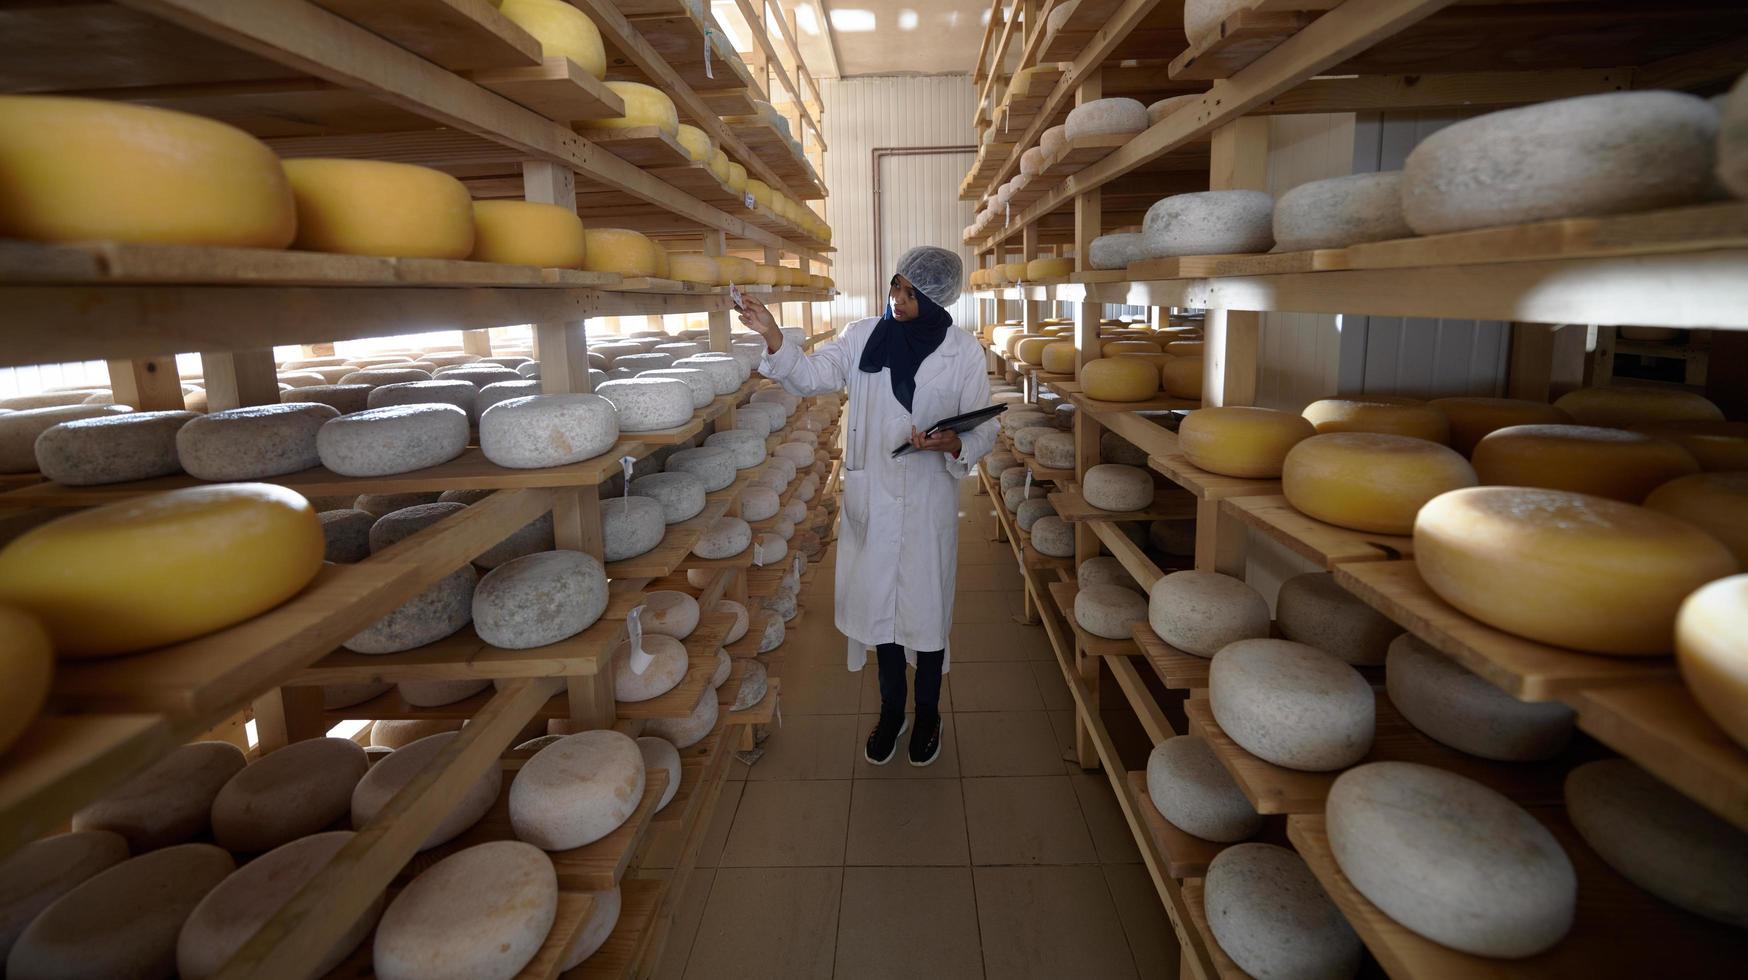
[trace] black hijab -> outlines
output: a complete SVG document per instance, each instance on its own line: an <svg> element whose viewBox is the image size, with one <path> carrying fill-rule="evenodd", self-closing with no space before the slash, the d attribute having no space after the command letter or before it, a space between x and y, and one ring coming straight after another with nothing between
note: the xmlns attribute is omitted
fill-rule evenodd
<svg viewBox="0 0 1748 980"><path fill-rule="evenodd" d="M893 318L890 303L865 346L858 365L860 371L877 374L884 368L891 369L891 385L894 395L907 411L912 410L916 374L923 361L940 346L953 322L951 314L931 300L919 290L913 290L918 304L918 315L914 320L900 321Z"/></svg>

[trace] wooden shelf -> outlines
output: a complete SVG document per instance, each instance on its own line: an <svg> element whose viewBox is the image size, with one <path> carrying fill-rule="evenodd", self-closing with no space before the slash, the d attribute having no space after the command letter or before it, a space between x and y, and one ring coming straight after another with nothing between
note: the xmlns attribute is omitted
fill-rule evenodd
<svg viewBox="0 0 1748 980"><path fill-rule="evenodd" d="M1712 721L1678 679L1589 688L1566 700L1577 708L1579 727L1739 828L1748 831L1748 753Z"/></svg>
<svg viewBox="0 0 1748 980"><path fill-rule="evenodd" d="M1115 402L1092 399L1084 394L1079 381L1058 381L1050 383L1050 387L1071 400L1078 410L1088 412L1100 418L1108 414L1200 408L1200 402L1160 395L1135 402Z"/></svg>
<svg viewBox="0 0 1748 980"><path fill-rule="evenodd" d="M540 65L487 69L464 73L469 80L514 102L557 122L567 123L577 120L610 119L622 117L626 111L622 99L604 84L564 56L544 57Z"/></svg>
<svg viewBox="0 0 1748 980"><path fill-rule="evenodd" d="M689 717L703 698L711 695L710 681L717 669L716 650L721 647L721 641L732 621L721 613L707 612L684 643L689 659L688 673L676 687L660 696L641 702L616 702L616 715L622 719L683 719Z"/></svg>
<svg viewBox="0 0 1748 980"><path fill-rule="evenodd" d="M733 658L744 658L758 656L758 649L769 621L776 614L768 609L760 608L749 608L749 628L741 639L725 647Z"/></svg>
<svg viewBox="0 0 1748 980"><path fill-rule="evenodd" d="M1337 527L1308 517L1292 507L1283 496L1238 496L1221 499L1221 510L1257 530L1296 553L1327 569L1334 569L1345 563L1381 562L1412 556L1412 539L1405 536L1374 534Z"/></svg>
<svg viewBox="0 0 1748 980"><path fill-rule="evenodd" d="M1133 626L1134 640L1141 653L1152 666L1157 677L1167 689L1200 692L1202 697L1206 696L1211 660L1181 651L1160 639L1145 621Z"/></svg>
<svg viewBox="0 0 1748 980"><path fill-rule="evenodd" d="M311 0L315 4L445 68L454 70L527 67L541 63L541 44L489 4L470 0L405 0L388 5L367 0Z"/></svg>
<svg viewBox="0 0 1748 980"><path fill-rule="evenodd" d="M141 714L45 715L39 717L7 751L0 767L0 860L20 846L61 829L75 811L161 758L179 743L162 715Z"/></svg>
<svg viewBox="0 0 1748 980"><path fill-rule="evenodd" d="M1077 645L1087 653L1099 656L1114 657L1124 657L1141 656L1141 651L1133 639L1111 639L1095 635L1081 627L1074 615L1075 602L1079 591L1074 584L1066 582L1050 582L1047 588L1076 637Z"/></svg>
<svg viewBox="0 0 1748 980"><path fill-rule="evenodd" d="M1280 480L1254 479L1223 476L1195 467L1181 453L1165 457L1150 456L1148 465L1191 493L1199 500L1213 500L1244 496L1279 496L1281 489Z"/></svg>
<svg viewBox="0 0 1748 980"><path fill-rule="evenodd" d="M600 949L572 972L571 976L591 980L623 980L630 977L641 960L651 935L655 929L658 913L666 898L667 889L664 880L629 878L621 884L621 913L614 930Z"/></svg>
<svg viewBox="0 0 1748 980"><path fill-rule="evenodd" d="M1208 953L1213 976L1221 980L1251 980L1250 976L1237 966L1222 949L1210 930L1206 914L1203 881L1199 878L1185 881L1182 889L1183 899L1188 911L1191 926L1200 938Z"/></svg>
<svg viewBox="0 0 1748 980"><path fill-rule="evenodd" d="M1165 859L1168 874L1174 878L1200 878L1205 876L1208 865L1222 850L1233 845L1204 840L1182 831L1163 817L1153 803L1147 784L1146 773L1142 771L1131 771L1126 774L1126 779L1147 831L1160 855Z"/></svg>
<svg viewBox="0 0 1748 980"><path fill-rule="evenodd" d="M1077 487L1069 487L1049 494L1046 499L1055 507L1057 516L1070 523L1093 520L1107 521L1116 523L1182 519L1196 518L1195 498L1176 488L1161 488L1156 491L1152 504L1143 510L1124 512L1105 511L1087 502Z"/></svg>
<svg viewBox="0 0 1748 980"><path fill-rule="evenodd" d="M773 723L780 700L781 678L770 675L767 680L768 688L765 697L755 705L737 712L727 713L725 722L729 725L769 725ZM731 692L726 700L732 702L733 696ZM727 690L731 684L725 683L722 689Z"/></svg>
<svg viewBox="0 0 1748 980"><path fill-rule="evenodd" d="M667 526L662 542L645 554L605 565L609 578L663 577L682 567L698 540L706 530L726 513L750 479L750 471L745 471L731 486L707 496L705 509L693 518ZM610 506L612 501L602 501L602 508Z"/></svg>

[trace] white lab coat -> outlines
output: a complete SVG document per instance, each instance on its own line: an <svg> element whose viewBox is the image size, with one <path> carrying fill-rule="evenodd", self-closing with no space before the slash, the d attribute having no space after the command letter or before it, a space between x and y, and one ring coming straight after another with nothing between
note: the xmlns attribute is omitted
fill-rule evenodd
<svg viewBox="0 0 1748 980"><path fill-rule="evenodd" d="M835 598L835 625L848 639L847 667L854 672L864 667L868 649L883 643L901 643L913 667L917 651L947 650L957 567L958 481L973 475L975 464L993 448L999 426L992 421L961 435L962 449L957 458L938 452L915 452L893 460L890 451L908 441L913 427L925 430L940 420L991 404L984 350L967 331L950 327L941 345L918 366L912 412L907 412L892 392L889 369L872 375L858 369L861 353L878 320L870 317L853 323L809 355L791 340L761 360L759 371L796 395L810 396L849 388Z"/></svg>

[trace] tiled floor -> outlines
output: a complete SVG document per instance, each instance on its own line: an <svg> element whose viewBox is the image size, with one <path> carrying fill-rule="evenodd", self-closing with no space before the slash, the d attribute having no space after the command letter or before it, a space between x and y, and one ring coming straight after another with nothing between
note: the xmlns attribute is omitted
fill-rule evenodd
<svg viewBox="0 0 1748 980"><path fill-rule="evenodd" d="M1042 629L1013 621L1021 606L1018 577L1007 545L992 545L990 502L963 483L960 556L950 672L942 689L946 743L931 767L911 768L903 753L882 768L862 759L862 745L880 704L873 666L858 675L844 670L844 641L832 624L831 555L802 599L808 610L783 647L783 722L754 768L731 762L732 772L656 976L683 980L902 978L1011 980L1158 977L1178 958L1171 930L1104 774L1085 774L1067 757L1073 729L1072 703Z"/></svg>

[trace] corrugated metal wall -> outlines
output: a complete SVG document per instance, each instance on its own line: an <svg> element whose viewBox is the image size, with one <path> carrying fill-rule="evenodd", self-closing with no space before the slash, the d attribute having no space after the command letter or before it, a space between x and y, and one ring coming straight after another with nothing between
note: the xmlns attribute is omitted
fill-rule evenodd
<svg viewBox="0 0 1748 980"><path fill-rule="evenodd" d="M957 249L970 269L972 253L960 243L963 231L973 218L972 203L958 200L958 188L973 154L886 158L882 174L885 256L874 256L873 150L880 148L972 145L975 138L970 122L975 108L975 93L966 74L916 77L881 76L822 81L826 151L826 219L833 226L835 252L831 273L841 293L832 306L833 327L882 312L892 263L903 248L922 243ZM974 304L967 298L953 310L957 324L974 324Z"/></svg>

